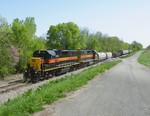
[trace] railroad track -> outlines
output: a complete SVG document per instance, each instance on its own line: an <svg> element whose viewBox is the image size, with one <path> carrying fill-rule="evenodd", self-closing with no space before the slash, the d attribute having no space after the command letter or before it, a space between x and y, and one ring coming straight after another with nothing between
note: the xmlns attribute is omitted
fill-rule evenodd
<svg viewBox="0 0 150 116"><path fill-rule="evenodd" d="M20 80L11 81L2 86L0 86L0 94L2 94L12 91L14 91L20 88L27 86L32 85L32 83L22 83L22 79L18 79ZM48 80L52 80L56 78L61 78L61 76L56 76L58 77L48 79ZM105 62L110 62L110 60L106 60L104 61L103 61L100 63ZM43 81L40 81L36 83L40 83ZM113 59L113 60L117 60L115 59L117 58ZM82 68L82 70L84 69L86 68ZM94 65L90 65L93 66L94 66ZM96 65L98 64L94 64Z"/></svg>
<svg viewBox="0 0 150 116"><path fill-rule="evenodd" d="M28 86L27 85L26 83L22 83L22 80L16 80L18 81L13 81L6 84L2 86L0 86L0 94L1 94L15 90L24 86Z"/></svg>
<svg viewBox="0 0 150 116"><path fill-rule="evenodd" d="M0 86L0 94L2 94L12 91L14 91L20 88L27 86L32 85L32 83L22 83L22 79L18 79L20 80L14 80L16 81L13 80L12 82L12 80L8 82L2 86ZM56 78L61 78L61 76L57 76L54 78L50 78L47 80L52 80ZM107 62L110 60L105 60L107 61L101 61L103 62ZM36 83L40 83L43 81L40 81ZM93 66L95 65L90 65ZM83 67L82 69L84 69ZM89 65L89 67L90 67L90 66Z"/></svg>

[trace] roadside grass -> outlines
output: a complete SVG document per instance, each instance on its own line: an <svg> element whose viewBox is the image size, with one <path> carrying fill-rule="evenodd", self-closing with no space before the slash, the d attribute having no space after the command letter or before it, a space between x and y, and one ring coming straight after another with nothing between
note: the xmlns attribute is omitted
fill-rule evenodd
<svg viewBox="0 0 150 116"><path fill-rule="evenodd" d="M97 75L109 69L115 65L121 62L121 60L116 60L118 61L108 62L104 63L91 68L87 69L80 73L76 74L72 74L71 76L67 76L63 78L48 82L48 83L43 85L39 87L35 90L31 89L26 92L23 94L13 99L8 101L5 103L0 105L0 116L25 116L32 115L33 113L44 109L42 106L45 104L50 104L59 99L65 97L67 92L74 91L78 89L80 87L86 84L87 84L88 80L90 80L96 76Z"/></svg>
<svg viewBox="0 0 150 116"><path fill-rule="evenodd" d="M138 59L139 63L144 64L146 66L150 67L150 50L145 50L145 52L144 50Z"/></svg>

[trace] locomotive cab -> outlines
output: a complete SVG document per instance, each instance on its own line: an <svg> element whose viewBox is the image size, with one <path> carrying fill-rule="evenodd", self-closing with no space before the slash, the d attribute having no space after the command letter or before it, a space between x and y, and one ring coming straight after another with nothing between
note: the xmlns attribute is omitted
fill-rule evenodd
<svg viewBox="0 0 150 116"><path fill-rule="evenodd" d="M24 81L27 81L27 79L31 79L32 82L36 81L34 80L38 80L41 78L39 77L44 78L45 78L45 74L44 70L46 70L47 66L49 67L50 65L47 65L51 59L55 58L56 57L57 57L56 53L54 51L50 50L38 50L34 52L33 55L33 56L30 60L29 65L26 71L25 72L24 77Z"/></svg>
<svg viewBox="0 0 150 116"><path fill-rule="evenodd" d="M30 60L30 66L31 68L35 68L37 71L41 71L41 70L43 67L43 63L47 63L45 62L53 58L55 55L54 51L48 50L42 50L40 51L38 50L34 52L33 55L33 56Z"/></svg>

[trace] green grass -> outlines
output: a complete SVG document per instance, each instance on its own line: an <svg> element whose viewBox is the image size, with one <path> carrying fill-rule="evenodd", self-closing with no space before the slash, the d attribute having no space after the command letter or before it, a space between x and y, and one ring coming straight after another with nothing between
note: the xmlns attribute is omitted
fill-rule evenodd
<svg viewBox="0 0 150 116"><path fill-rule="evenodd" d="M67 92L75 91L76 90L80 87L86 84L87 84L88 80L90 80L96 76L97 75L109 69L113 66L122 61L120 60L117 61L104 63L100 65L93 67L90 68L80 73L76 74L72 74L71 76L67 76L64 78L58 79L54 81L50 81L50 82L39 87L35 90L30 89L28 91L12 100L9 100L9 101L5 103L0 105L0 116L27 116L32 114L37 111L43 110L43 107L41 107L45 104L50 104L59 99L65 97Z"/></svg>
<svg viewBox="0 0 150 116"><path fill-rule="evenodd" d="M140 63L145 65L146 66L150 67L150 50L147 50L143 51L139 58L138 59L138 60Z"/></svg>

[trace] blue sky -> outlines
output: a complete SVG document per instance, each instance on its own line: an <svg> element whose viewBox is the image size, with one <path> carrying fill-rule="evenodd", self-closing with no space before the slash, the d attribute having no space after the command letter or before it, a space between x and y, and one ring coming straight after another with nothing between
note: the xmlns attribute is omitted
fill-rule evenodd
<svg viewBox="0 0 150 116"><path fill-rule="evenodd" d="M50 25L55 25L59 23L67 22L71 21L75 23L80 27L87 27L92 31L99 31L103 33L107 34L110 36L118 36L118 37L126 42L130 43L135 40L143 44L144 47L147 47L150 43L150 0L0 0L0 15L6 18L9 24L11 24L14 19L17 18L24 20L27 17L34 17L37 26L37 30L36 34L39 36L43 34L46 34L48 29L49 29Z"/></svg>

